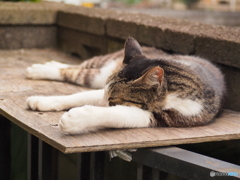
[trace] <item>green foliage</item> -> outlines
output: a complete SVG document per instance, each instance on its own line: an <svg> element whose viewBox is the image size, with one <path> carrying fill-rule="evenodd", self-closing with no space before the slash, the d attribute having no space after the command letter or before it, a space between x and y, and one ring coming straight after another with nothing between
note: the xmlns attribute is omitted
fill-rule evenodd
<svg viewBox="0 0 240 180"><path fill-rule="evenodd" d="M141 2L141 0L124 0L125 2L129 4L133 4Z"/></svg>
<svg viewBox="0 0 240 180"><path fill-rule="evenodd" d="M198 2L200 0L181 0L182 2L188 6L190 6Z"/></svg>
<svg viewBox="0 0 240 180"><path fill-rule="evenodd" d="M143 0L114 0L117 1L121 1L127 4L135 4L141 2Z"/></svg>
<svg viewBox="0 0 240 180"><path fill-rule="evenodd" d="M40 2L42 0L0 0L0 1L11 2Z"/></svg>

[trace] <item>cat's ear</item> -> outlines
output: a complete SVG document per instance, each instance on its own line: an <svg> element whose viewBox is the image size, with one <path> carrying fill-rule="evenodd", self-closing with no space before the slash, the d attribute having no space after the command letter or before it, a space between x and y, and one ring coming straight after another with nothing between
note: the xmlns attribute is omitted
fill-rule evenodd
<svg viewBox="0 0 240 180"><path fill-rule="evenodd" d="M123 63L125 64L129 64L129 63L134 57L138 55L142 55L142 52L140 44L133 38L132 37L128 37L125 42L124 49L124 54L125 52Z"/></svg>
<svg viewBox="0 0 240 180"><path fill-rule="evenodd" d="M136 80L135 79L136 83L146 84L150 86L158 85L162 85L162 84L164 77L164 70L158 66L156 66L150 69L142 76Z"/></svg>

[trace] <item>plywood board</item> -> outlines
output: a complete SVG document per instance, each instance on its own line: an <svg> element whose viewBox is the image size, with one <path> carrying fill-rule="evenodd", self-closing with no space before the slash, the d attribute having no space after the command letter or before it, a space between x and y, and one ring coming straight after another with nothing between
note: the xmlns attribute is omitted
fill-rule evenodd
<svg viewBox="0 0 240 180"><path fill-rule="evenodd" d="M62 95L74 93L88 89L82 87L67 83L37 80L30 80L25 78L25 68L34 63L43 63L52 60L73 64L81 62L56 50L46 49L44 50L30 50L0 51L0 113L7 118L30 133L36 136L64 153L70 153L96 151L120 149L163 146L191 143L236 139L240 139L240 113L229 111L224 111L223 115L213 123L206 126L187 128L149 128L127 129L111 129L103 130L93 133L78 135L67 135L61 132L58 127L58 121L60 117L64 112L40 112L28 110L25 102L28 97L34 95Z"/></svg>

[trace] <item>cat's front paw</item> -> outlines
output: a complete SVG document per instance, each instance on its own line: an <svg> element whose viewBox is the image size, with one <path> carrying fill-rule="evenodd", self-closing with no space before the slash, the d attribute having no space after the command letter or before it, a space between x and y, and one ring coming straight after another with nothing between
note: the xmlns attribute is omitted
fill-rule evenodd
<svg viewBox="0 0 240 180"><path fill-rule="evenodd" d="M81 133L85 133L90 131L94 131L97 129L95 128L94 127L94 106L90 106L86 105L86 106L75 108L74 108L63 114L59 122L59 124L60 130L66 133L72 134Z"/></svg>
<svg viewBox="0 0 240 180"><path fill-rule="evenodd" d="M60 111L65 109L63 104L61 103L60 98L56 96L57 97L52 96L54 97L35 96L32 96L27 99L27 104L28 108L32 110L43 111Z"/></svg>

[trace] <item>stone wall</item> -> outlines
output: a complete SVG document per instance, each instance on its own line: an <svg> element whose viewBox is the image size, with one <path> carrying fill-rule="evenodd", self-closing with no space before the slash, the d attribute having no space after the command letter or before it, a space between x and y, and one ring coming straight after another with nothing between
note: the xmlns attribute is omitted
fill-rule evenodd
<svg viewBox="0 0 240 180"><path fill-rule="evenodd" d="M0 49L28 48L34 48L57 47L66 52L76 54L85 59L94 55L105 54L123 48L123 44L126 37L131 36L137 39L143 45L161 48L169 52L196 55L210 60L218 64L226 75L226 80L228 87L228 95L225 107L240 111L240 95L239 91L240 87L239 83L240 81L240 30L221 26L210 25L165 17L158 17L144 14L123 12L119 11L95 8L86 8L60 4L43 2L41 3L0 3Z"/></svg>
<svg viewBox="0 0 240 180"><path fill-rule="evenodd" d="M56 26L57 12L65 6L61 4L51 3L27 3L13 2L15 3L9 2L0 2L0 49L10 49L29 48L33 48L56 47L56 34L57 30Z"/></svg>
<svg viewBox="0 0 240 180"><path fill-rule="evenodd" d="M239 55L240 45L240 30L221 26L216 26L192 22L170 18L153 16L135 13L129 13L117 11L101 9L70 8L59 12L57 22L60 28L59 31L59 39L70 39L71 33L68 34L69 38L65 37L66 31L70 31L73 33L79 33L79 42L84 45L98 48L103 53L111 51L117 48L122 48L122 43L127 36L132 36L138 40L142 45L153 46L172 52L184 54L192 54L206 58L218 63L239 67L240 67ZM228 53L230 49L231 54ZM87 38L84 37L85 34Z"/></svg>
<svg viewBox="0 0 240 180"><path fill-rule="evenodd" d="M210 24L221 25L235 27L239 28L240 26L239 15L240 17L240 12L224 12L220 11L200 10L182 10L166 9L160 8L162 9L156 8L143 9L137 8L123 8L120 10L125 11L138 12L146 14L169 17L187 20L192 21L205 23Z"/></svg>

